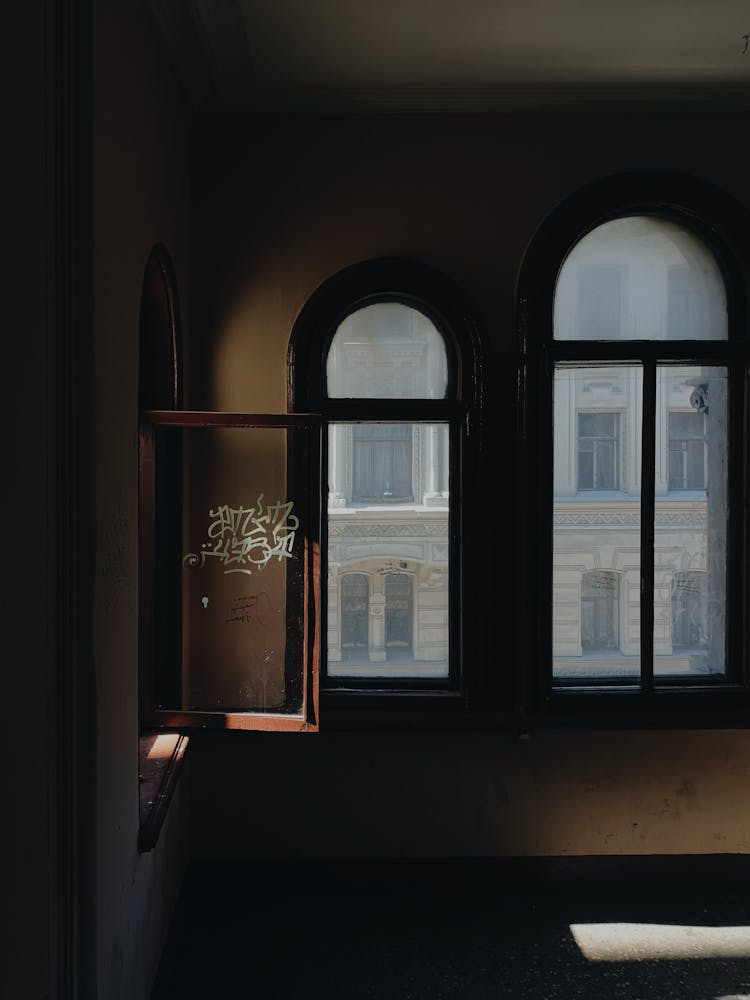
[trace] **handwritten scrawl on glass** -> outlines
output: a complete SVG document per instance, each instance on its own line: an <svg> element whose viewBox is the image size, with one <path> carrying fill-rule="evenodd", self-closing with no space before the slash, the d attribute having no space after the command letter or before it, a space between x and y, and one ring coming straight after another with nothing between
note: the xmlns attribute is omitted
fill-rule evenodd
<svg viewBox="0 0 750 1000"><path fill-rule="evenodd" d="M279 562L292 557L296 531L299 527L299 518L292 513L293 501L287 501L263 506L263 494L259 494L255 507L231 507L224 504L209 510L210 522L207 533L208 540L202 544L200 552L188 553L183 559L183 565L204 567L207 559L215 558L225 567L224 574L241 573L249 575L264 568L275 556Z"/></svg>

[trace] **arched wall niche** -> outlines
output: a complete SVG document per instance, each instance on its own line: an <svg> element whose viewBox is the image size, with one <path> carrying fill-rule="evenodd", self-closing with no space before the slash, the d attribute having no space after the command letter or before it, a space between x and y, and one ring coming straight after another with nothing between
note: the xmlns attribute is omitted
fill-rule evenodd
<svg viewBox="0 0 750 1000"><path fill-rule="evenodd" d="M139 409L179 409L182 405L182 358L179 304L174 266L167 248L158 242L151 251L144 272L140 306L139 329Z"/></svg>

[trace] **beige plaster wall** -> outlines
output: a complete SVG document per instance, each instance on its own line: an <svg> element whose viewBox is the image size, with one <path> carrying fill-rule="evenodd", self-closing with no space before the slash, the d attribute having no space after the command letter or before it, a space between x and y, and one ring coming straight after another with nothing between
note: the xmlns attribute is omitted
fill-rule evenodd
<svg viewBox="0 0 750 1000"><path fill-rule="evenodd" d="M413 733L374 733L266 734L246 739L230 736L232 753L218 736L205 737L193 750L192 793L195 857L202 858L250 859L265 858L471 857L750 853L750 814L746 792L750 767L750 741L744 733L540 732L523 739L512 733L429 732Z"/></svg>
<svg viewBox="0 0 750 1000"><path fill-rule="evenodd" d="M284 358L292 323L307 298L326 277L357 260L386 255L408 256L427 262L455 279L475 304L484 323L488 347L497 352L515 343L514 285L523 254L537 227L561 200L591 180L629 170L675 170L699 176L748 204L750 195L746 177L749 146L746 115L536 115L501 116L277 117L207 119L196 133L196 217L192 393L194 406L272 409L286 407Z"/></svg>
<svg viewBox="0 0 750 1000"><path fill-rule="evenodd" d="M94 127L94 220L96 415L96 523L95 660L97 683L97 996L111 1000L148 997L186 859L185 788L181 786L156 849L145 856L137 854L138 806L138 676L137 403L139 307L144 268L152 246L161 240L173 256L185 320L187 309L188 113L140 3L111 2L95 4Z"/></svg>
<svg viewBox="0 0 750 1000"><path fill-rule="evenodd" d="M384 255L410 256L433 265L455 279L478 307L491 352L500 353L514 342L514 283L527 245L541 221L567 195L597 177L632 169L667 169L696 174L750 204L746 115L538 115L515 116L227 119L203 123L196 142L194 309L190 403L195 407L258 411L284 410L287 341L298 310L323 279L357 260ZM740 732L545 732L522 741L507 733L423 732L394 734L357 731L315 735L207 737L194 746L192 821L198 857L541 855L747 852L750 848L750 805L747 794L750 736ZM499 650L496 669L513 669Z"/></svg>

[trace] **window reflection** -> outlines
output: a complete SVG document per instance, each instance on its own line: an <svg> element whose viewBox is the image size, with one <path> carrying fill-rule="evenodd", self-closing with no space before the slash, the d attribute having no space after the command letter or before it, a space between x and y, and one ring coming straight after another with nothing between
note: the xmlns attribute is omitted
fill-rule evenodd
<svg viewBox="0 0 750 1000"><path fill-rule="evenodd" d="M554 376L553 660L555 677L634 677L640 672L640 603L642 370L633 364L590 367L559 366ZM657 368L655 448L654 599L654 673L658 677L724 673L725 667L726 550L727 530L727 381L725 368L688 365L662 365Z"/></svg>
<svg viewBox="0 0 750 1000"><path fill-rule="evenodd" d="M558 340L727 340L727 312L725 287L716 261L710 250L687 229L668 220L646 216L630 216L609 221L595 228L576 244L564 262L556 285L554 311L554 338Z"/></svg>
<svg viewBox="0 0 750 1000"><path fill-rule="evenodd" d="M447 359L444 339L429 318L417 310L398 302L384 302L363 307L348 315L337 329L330 346L327 362L327 386L329 398L441 399L447 395Z"/></svg>
<svg viewBox="0 0 750 1000"><path fill-rule="evenodd" d="M449 641L449 502L450 437L448 423L427 423L377 419L377 402L370 420L330 422L328 444L328 678L448 678ZM326 364L328 397L333 399L442 400L448 392L448 357L444 338L425 314L400 302L380 302L353 311L340 324L332 340Z"/></svg>
<svg viewBox="0 0 750 1000"><path fill-rule="evenodd" d="M449 621L449 437L447 424L336 423L329 426L328 559L328 674L332 677L446 677L448 673Z"/></svg>

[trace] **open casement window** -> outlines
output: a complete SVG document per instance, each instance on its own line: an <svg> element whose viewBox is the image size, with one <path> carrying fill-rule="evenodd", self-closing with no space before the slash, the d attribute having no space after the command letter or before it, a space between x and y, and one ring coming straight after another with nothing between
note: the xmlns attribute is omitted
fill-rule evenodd
<svg viewBox="0 0 750 1000"><path fill-rule="evenodd" d="M530 626L539 643L525 640L528 660L539 668L527 681L528 706L535 710L678 709L701 711L747 704L747 512L742 503L746 490L748 436L746 427L748 348L745 288L738 257L744 244L721 195L705 192L705 223L699 222L697 183L663 178L619 178L597 186L562 207L535 239L521 282L524 343L524 393L539 406L525 410L525 426L539 460L536 467L527 462L529 488L540 497L524 534L531 554L528 582L538 601ZM689 194L688 207L680 206L680 194Z"/></svg>
<svg viewBox="0 0 750 1000"><path fill-rule="evenodd" d="M323 516L324 632L322 687L332 697L389 698L418 695L464 703L470 683L463 668L467 618L461 599L469 502L460 507L458 499L478 433L473 423L480 382L473 364L476 354L470 313L448 280L413 262L386 260L358 264L323 284L295 323L290 350L290 408L321 412L323 424L324 512Z"/></svg>
<svg viewBox="0 0 750 1000"><path fill-rule="evenodd" d="M316 417L158 411L144 413L141 428L142 608L143 717L150 726L300 731L318 728L317 697L320 624L319 613L320 533L319 529L320 421Z"/></svg>

